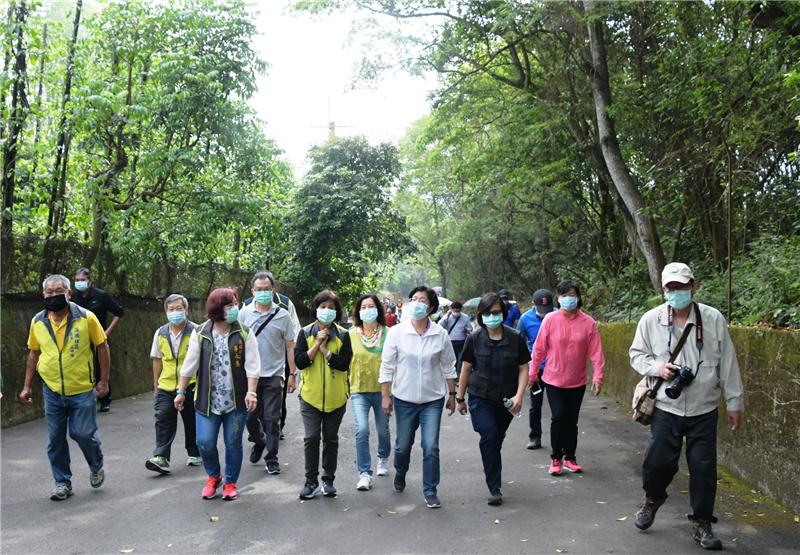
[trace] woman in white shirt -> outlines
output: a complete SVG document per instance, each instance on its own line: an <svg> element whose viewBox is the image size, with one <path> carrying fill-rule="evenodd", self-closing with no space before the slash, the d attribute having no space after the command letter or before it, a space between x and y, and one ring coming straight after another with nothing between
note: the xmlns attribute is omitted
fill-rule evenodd
<svg viewBox="0 0 800 555"><path fill-rule="evenodd" d="M406 317L400 324L389 329L382 355L379 379L381 386L383 408L387 415L396 414L396 433L394 489L401 493L405 488L411 449L416 430L421 429L421 444L423 452L423 492L428 508L437 508L441 506L437 493L440 476L438 443L443 406L447 406L449 416L455 411L455 355L447 331L429 318L438 308L438 298L434 290L420 286L411 291L404 312Z"/></svg>

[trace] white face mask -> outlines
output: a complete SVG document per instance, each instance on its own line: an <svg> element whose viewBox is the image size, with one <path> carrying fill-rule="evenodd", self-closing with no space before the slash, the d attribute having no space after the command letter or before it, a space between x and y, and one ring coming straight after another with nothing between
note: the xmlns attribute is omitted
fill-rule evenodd
<svg viewBox="0 0 800 555"><path fill-rule="evenodd" d="M318 307L316 313L317 319L321 322L326 325L331 323L335 320L336 316L336 310L330 308Z"/></svg>

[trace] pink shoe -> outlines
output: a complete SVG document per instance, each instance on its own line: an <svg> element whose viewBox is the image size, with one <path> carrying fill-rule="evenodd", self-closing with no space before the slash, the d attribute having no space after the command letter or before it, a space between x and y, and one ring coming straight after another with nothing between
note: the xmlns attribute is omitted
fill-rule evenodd
<svg viewBox="0 0 800 555"><path fill-rule="evenodd" d="M581 473L583 470L581 466L576 462L576 459L564 459L564 465L568 471L575 473Z"/></svg>
<svg viewBox="0 0 800 555"><path fill-rule="evenodd" d="M550 465L549 470L549 474L554 475L561 475L562 471L562 463L561 459L553 458Z"/></svg>
<svg viewBox="0 0 800 555"><path fill-rule="evenodd" d="M223 490L222 499L228 501L237 499L238 495L237 488L237 483L225 483L223 486Z"/></svg>
<svg viewBox="0 0 800 555"><path fill-rule="evenodd" d="M215 477L213 476L209 476L206 484L202 491L202 495L203 499L212 499L216 497L216 491L220 484L221 480L219 476Z"/></svg>

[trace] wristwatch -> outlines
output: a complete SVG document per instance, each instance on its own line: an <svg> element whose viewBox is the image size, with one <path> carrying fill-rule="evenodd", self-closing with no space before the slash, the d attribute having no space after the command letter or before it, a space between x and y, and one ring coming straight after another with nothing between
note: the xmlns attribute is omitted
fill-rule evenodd
<svg viewBox="0 0 800 555"><path fill-rule="evenodd" d="M296 379L297 375L297 372L292 372L294 373L290 373L290 377L295 377Z"/></svg>
<svg viewBox="0 0 800 555"><path fill-rule="evenodd" d="M456 397L456 402L460 404L463 403L465 403L465 398L460 398Z"/></svg>

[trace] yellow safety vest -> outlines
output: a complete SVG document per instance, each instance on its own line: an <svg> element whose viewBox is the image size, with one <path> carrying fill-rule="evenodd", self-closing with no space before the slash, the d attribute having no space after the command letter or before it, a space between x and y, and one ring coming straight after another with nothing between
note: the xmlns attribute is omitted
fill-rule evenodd
<svg viewBox="0 0 800 555"><path fill-rule="evenodd" d="M322 353L318 352L312 361L310 366L301 370L301 380L300 395L302 400L323 412L331 412L345 405L349 397L349 390L348 373L331 368ZM335 325L336 335L329 339L326 346L331 353L338 353L342 345L340 336L348 332L340 326ZM317 338L311 329L316 325L312 324L302 329L306 337L309 350L313 348Z"/></svg>
<svg viewBox="0 0 800 555"><path fill-rule="evenodd" d="M185 359L188 349L189 342L192 332L197 325L189 321L182 332L177 356L173 352L173 348L170 336L170 324L166 324L159 329L157 343L161 353L162 369L158 382L158 388L168 392L175 392L178 388L180 376L180 369ZM190 386L196 382L196 376L193 376L190 381Z"/></svg>

